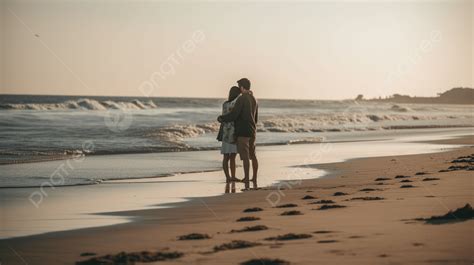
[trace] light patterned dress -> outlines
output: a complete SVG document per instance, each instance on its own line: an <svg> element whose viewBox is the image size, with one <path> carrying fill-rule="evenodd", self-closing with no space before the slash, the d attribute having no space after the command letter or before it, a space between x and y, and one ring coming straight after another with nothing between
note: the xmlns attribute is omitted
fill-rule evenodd
<svg viewBox="0 0 474 265"><path fill-rule="evenodd" d="M224 122L223 125L223 132L222 141L221 154L237 153L237 148L235 143L235 139L234 132L235 131L234 122ZM239 96L232 101L230 102L225 102L223 105L222 114L224 115L232 111L233 108Z"/></svg>

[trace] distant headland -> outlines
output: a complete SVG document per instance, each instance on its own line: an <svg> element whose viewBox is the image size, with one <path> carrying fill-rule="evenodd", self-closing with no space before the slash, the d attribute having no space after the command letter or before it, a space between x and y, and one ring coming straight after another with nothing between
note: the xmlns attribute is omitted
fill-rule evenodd
<svg viewBox="0 0 474 265"><path fill-rule="evenodd" d="M439 93L437 97L413 97L406 95L395 94L391 96L384 98L364 99L363 95L358 95L355 100L360 101L388 102L399 103L419 103L442 104L474 104L474 88L467 88L459 87L457 88L453 88L449 90L442 93Z"/></svg>

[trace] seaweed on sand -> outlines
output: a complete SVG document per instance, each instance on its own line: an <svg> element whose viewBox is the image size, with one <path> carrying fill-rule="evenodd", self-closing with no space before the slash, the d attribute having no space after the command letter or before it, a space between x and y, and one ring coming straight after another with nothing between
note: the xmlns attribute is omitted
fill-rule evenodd
<svg viewBox="0 0 474 265"><path fill-rule="evenodd" d="M279 259L260 258L256 259L253 259L240 263L240 265L289 265L291 264L287 261Z"/></svg>
<svg viewBox="0 0 474 265"><path fill-rule="evenodd" d="M444 215L438 216L433 216L429 218L419 218L415 220L418 220L425 221L426 223L431 224L443 224L456 222L460 222L470 220L474 218L474 211L472 207L468 202L464 207L459 208L453 211L450 211Z"/></svg>
<svg viewBox="0 0 474 265"><path fill-rule="evenodd" d="M287 208L298 207L298 206L297 204L289 203L290 204L285 204L276 206L276 208Z"/></svg>
<svg viewBox="0 0 474 265"><path fill-rule="evenodd" d="M324 210L335 209L340 208L344 208L347 206L341 205L323 205L319 208L317 209L320 210Z"/></svg>
<svg viewBox="0 0 474 265"><path fill-rule="evenodd" d="M301 215L303 214L299 211L295 210L291 211L286 211L280 214L283 216L290 216L297 215Z"/></svg>
<svg viewBox="0 0 474 265"><path fill-rule="evenodd" d="M253 208L248 208L242 211L245 213L252 212L256 212L263 211L263 209L259 207L251 207Z"/></svg>
<svg viewBox="0 0 474 265"><path fill-rule="evenodd" d="M305 239L310 238L313 236L309 234L303 234L287 233L289 234L279 235L275 237L269 237L264 239L269 241L276 240L283 241L288 240Z"/></svg>
<svg viewBox="0 0 474 265"><path fill-rule="evenodd" d="M196 240L209 239L210 237L210 236L206 234L196 233L192 233L190 234L178 236L178 240Z"/></svg>
<svg viewBox="0 0 474 265"><path fill-rule="evenodd" d="M320 200L318 201L312 202L309 204L329 204L336 203L332 200Z"/></svg>
<svg viewBox="0 0 474 265"><path fill-rule="evenodd" d="M269 229L268 228L268 227L264 225L256 225L254 226L248 226L241 229L231 230L231 234L232 233L249 232L260 231Z"/></svg>
<svg viewBox="0 0 474 265"><path fill-rule="evenodd" d="M247 217L242 217L236 220L237 222L241 222L256 221L261 219L259 217L249 216L245 216Z"/></svg>
<svg viewBox="0 0 474 265"><path fill-rule="evenodd" d="M225 250L229 250L247 248L252 247L260 245L260 244L256 242L252 242L241 240L233 240L233 241L219 245L214 247L214 252L222 251Z"/></svg>
<svg viewBox="0 0 474 265"><path fill-rule="evenodd" d="M183 256L183 253L179 252L153 252L143 251L141 252L121 252L117 254L113 255L107 255L99 257L95 257L87 260L81 261L76 262L76 265L94 265L115 264L132 265L138 262L142 263L149 262L155 262L160 261L171 260L179 258Z"/></svg>
<svg viewBox="0 0 474 265"><path fill-rule="evenodd" d="M384 200L384 198L382 197L372 197L366 196L368 197L356 197L349 199L353 201L354 200L372 201L373 200Z"/></svg>

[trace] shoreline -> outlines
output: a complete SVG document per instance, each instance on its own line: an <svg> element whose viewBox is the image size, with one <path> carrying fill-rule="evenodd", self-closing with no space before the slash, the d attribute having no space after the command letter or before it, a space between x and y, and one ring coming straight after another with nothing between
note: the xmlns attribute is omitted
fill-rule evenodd
<svg viewBox="0 0 474 265"><path fill-rule="evenodd" d="M73 170L68 169L62 183L55 182L55 187L65 186L89 186L109 182L124 181L135 182L145 179L163 178L186 174L191 174L203 172L216 172L221 171L220 156L217 152L210 150L203 150L199 151L166 152L137 154L91 155L77 161L73 158L31 163L4 164L0 166L3 171L0 177L5 177L5 182L0 183L0 190L15 188L38 188L47 181L48 177L34 177L38 176L49 176L65 163L73 162ZM353 133L344 132L318 136L318 142L314 142L314 137L308 142L307 140L289 144L268 145L264 143L258 145L260 150L280 148L285 149L301 149L300 146L313 146L316 150L320 144L329 144L338 145L346 143L350 145L357 143L389 141L404 138L424 138L428 141L408 141L415 143L430 143L430 139L438 137L454 136L468 134L470 130L463 128L450 128L446 129L425 129L382 131L377 131ZM204 156L207 161L198 161L194 159L197 154L200 158ZM129 161L138 161L140 165L129 164ZM358 153L358 158L364 155ZM118 167L120 171L116 172ZM17 179L22 180L20 183Z"/></svg>
<svg viewBox="0 0 474 265"><path fill-rule="evenodd" d="M175 203L180 207L159 209L146 209L120 212L120 216L127 216L133 219L130 223L109 226L48 233L39 235L0 240L0 245L7 245L20 250L28 257L35 245L45 243L49 245L64 241L83 246L86 241L92 244L99 238L110 243L105 246L96 246L94 250L99 256L103 254L112 254L123 250L132 251L156 249L160 244L164 249L165 245L171 244L186 253L193 249L192 254L187 254L181 259L189 261L200 256L194 249L197 242L182 242L171 239L187 232L206 232L217 237L223 233L228 237L226 229L218 234L215 230L221 230L226 226L237 227L239 223L224 225L228 221L228 215L237 217L245 206L262 205L264 209L269 208L268 211L276 211L264 199L265 195L275 191L275 187L267 187L260 190L240 193L199 198L194 198L190 201ZM467 137L449 140L440 140L445 143L454 144L468 143L472 147L463 147L448 151L417 155L380 157L370 158L357 158L353 160L340 163L325 164L315 166L329 172L322 178L303 180L299 185L295 185L288 189L280 189L285 192L285 196L281 196L281 203L291 201L303 202L294 195L299 197L305 194L309 195L323 193L327 191L343 190L356 186L370 185L360 183L360 180L354 181L354 177L348 175L359 175L358 170L350 167L355 166L359 168L361 164L384 160L408 160L412 157L419 158L447 156L454 156L460 153L472 153L473 135ZM60 264L82 259L77 252L91 251L91 249L81 249L79 247L67 246L68 251L57 260L51 257L52 253L39 253L33 250L34 254L55 264ZM271 234L280 233L274 230L285 230L285 224L293 218L303 221L305 227L308 223L299 216L289 217L284 220L278 221L270 227L280 226L280 229L275 228ZM140 236L144 242L140 243L135 242L125 245L114 241L125 236L133 236L137 241ZM0 257L9 263L15 264L15 258L4 247ZM164 232L164 238L150 238L148 233L155 234ZM336 213L350 210L352 206L345 209L330 210ZM279 216L265 216L270 222ZM209 227L205 221L215 223L217 227ZM246 233L240 233L235 237L245 236L253 236ZM428 216L424 211L415 217ZM233 253L244 252L246 250L232 250ZM207 240L206 245L217 240ZM220 261L215 261L208 264L218 264ZM403 169L399 169L398 173L402 174ZM104 215L118 214L109 212ZM250 215L262 215L260 212ZM184 243L184 249L178 246ZM472 204L472 194L469 202ZM303 217L310 213L306 211ZM255 234L267 233L263 231ZM247 224L252 225L254 221ZM206 256L202 257L206 260Z"/></svg>

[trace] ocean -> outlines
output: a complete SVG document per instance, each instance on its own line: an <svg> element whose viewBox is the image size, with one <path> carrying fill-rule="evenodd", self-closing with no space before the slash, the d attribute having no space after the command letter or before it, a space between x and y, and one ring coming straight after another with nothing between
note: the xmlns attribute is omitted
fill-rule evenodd
<svg viewBox="0 0 474 265"><path fill-rule="evenodd" d="M222 99L182 98L161 98L65 96L1 95L0 100L0 167L0 187L34 186L43 183L41 179L49 176L54 161L110 155L165 153L152 171L119 171L101 170L99 161L89 173L76 170L77 179L71 178L63 185L89 184L109 179L154 177L186 172L214 170L219 167L218 161L194 161L193 151L211 150L218 149L221 144L215 140L219 125L216 119L221 112ZM474 106L468 105L399 104L357 101L283 100L259 99L258 145L285 145L347 140L354 135L362 135L367 132L378 133L408 129L470 127L474 126ZM21 170L16 166L27 163L33 165L22 165Z"/></svg>

